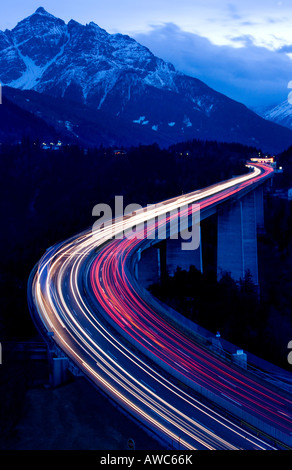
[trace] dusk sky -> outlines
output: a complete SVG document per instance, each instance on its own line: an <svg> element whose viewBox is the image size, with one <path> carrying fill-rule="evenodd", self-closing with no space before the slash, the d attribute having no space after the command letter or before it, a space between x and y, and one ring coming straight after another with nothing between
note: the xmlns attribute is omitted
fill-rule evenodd
<svg viewBox="0 0 292 470"><path fill-rule="evenodd" d="M83 24L93 21L112 34L118 32L130 35L146 46L156 55L173 63L178 70L201 79L211 87L251 107L277 104L288 98L288 83L292 78L292 60L289 55L292 50L291 26L292 8L291 0L241 0L237 1L219 0L123 0L109 0L105 1L87 0L80 1L72 0L9 0L2 9L0 24L0 30L11 29L21 20L30 15L40 6L66 22L73 18Z"/></svg>

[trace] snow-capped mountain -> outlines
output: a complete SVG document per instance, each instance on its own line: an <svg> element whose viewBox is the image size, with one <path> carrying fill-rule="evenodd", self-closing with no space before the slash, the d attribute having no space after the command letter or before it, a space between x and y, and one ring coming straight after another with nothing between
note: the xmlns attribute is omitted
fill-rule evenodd
<svg viewBox="0 0 292 470"><path fill-rule="evenodd" d="M48 13L42 8L38 8L34 14L20 22L12 31L0 32L0 46L1 80L4 85L24 89L31 89L56 95L73 97L86 103L93 103L99 110L113 90L127 73L131 75L126 82L122 84L123 91L127 91L127 99L130 99L131 87L136 80L156 87L174 89L173 81L174 67L157 58L147 49L129 37L118 34L110 35L94 23L84 26L72 20L67 25L61 20Z"/></svg>
<svg viewBox="0 0 292 470"><path fill-rule="evenodd" d="M232 100L210 88L198 79L187 76L175 70L174 66L155 56L150 50L126 35L108 33L93 22L83 25L73 20L67 24L62 20L53 16L40 7L32 15L18 23L14 29L0 32L0 82L4 85L21 90L29 90L59 98L61 107L62 98L112 116L114 126L127 123L136 128L136 134L142 143L154 142L168 144L193 138L225 141L235 141L273 151L281 150L292 144L292 132L262 119L243 105ZM41 107L36 111L39 117L44 118L46 113ZM13 98L17 104L21 95L17 94ZM67 115L66 123L71 122Z"/></svg>
<svg viewBox="0 0 292 470"><path fill-rule="evenodd" d="M286 127L290 129L292 129L292 103L290 103L287 98L285 101L278 105L265 110L265 111L260 113L260 115L266 119Z"/></svg>

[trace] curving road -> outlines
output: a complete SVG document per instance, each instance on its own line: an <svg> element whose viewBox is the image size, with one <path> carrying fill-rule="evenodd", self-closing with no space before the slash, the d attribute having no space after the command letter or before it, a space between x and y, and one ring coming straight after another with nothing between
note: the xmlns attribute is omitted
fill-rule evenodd
<svg viewBox="0 0 292 470"><path fill-rule="evenodd" d="M275 390L225 363L211 353L196 344L178 328L169 322L154 300L147 298L134 277L132 267L137 251L144 243L142 237L112 239L112 226L99 231L88 230L48 250L39 263L32 285L32 299L38 319L48 332L52 332L54 341L92 381L146 426L176 448L187 449L274 449L273 445L263 440L254 433L240 426L237 421L202 401L197 391L201 388L226 403L228 409L237 408L290 437L292 417L292 399L286 394ZM201 211L246 191L250 185L255 185L270 175L272 169L263 165L254 165L250 173L193 193L166 201L146 213L142 210L125 219L120 218L115 221L116 231L137 226L148 217L153 230L157 229L157 215L189 203L199 203Z"/></svg>

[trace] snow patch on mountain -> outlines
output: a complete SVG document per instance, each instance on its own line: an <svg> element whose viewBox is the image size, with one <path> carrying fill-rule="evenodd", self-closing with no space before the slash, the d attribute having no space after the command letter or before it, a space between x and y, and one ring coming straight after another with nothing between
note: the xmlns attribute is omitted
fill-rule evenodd
<svg viewBox="0 0 292 470"><path fill-rule="evenodd" d="M23 89L31 89L35 87L37 83L43 72L42 67L37 66L32 59L26 56L22 55L19 49L17 48L20 57L24 63L25 67L25 71L23 73L18 79L14 80L9 84L11 87Z"/></svg>
<svg viewBox="0 0 292 470"><path fill-rule="evenodd" d="M144 116L140 116L139 119L133 120L133 123L144 125L145 125L149 124L149 120L144 120L147 118Z"/></svg>
<svg viewBox="0 0 292 470"><path fill-rule="evenodd" d="M19 56L25 65L25 69L21 76L15 80L9 83L9 87L10 86L14 88L27 89L33 89L37 87L39 81L47 69L54 64L55 64L58 58L61 57L64 52L66 45L70 39L69 35L67 35L67 41L61 48L60 52L50 60L44 66L40 66L35 63L32 58L26 55L22 54L19 45L14 42L14 46Z"/></svg>
<svg viewBox="0 0 292 470"><path fill-rule="evenodd" d="M183 124L187 127L192 127L192 123L188 117L186 115L183 121Z"/></svg>
<svg viewBox="0 0 292 470"><path fill-rule="evenodd" d="M264 111L261 114L263 118L271 121L289 128L292 129L292 104L291 104L288 100L288 99L276 106Z"/></svg>

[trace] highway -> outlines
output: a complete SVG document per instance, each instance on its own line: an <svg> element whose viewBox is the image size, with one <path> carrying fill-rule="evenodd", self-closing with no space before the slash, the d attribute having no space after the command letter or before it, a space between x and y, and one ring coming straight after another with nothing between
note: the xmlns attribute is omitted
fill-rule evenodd
<svg viewBox="0 0 292 470"><path fill-rule="evenodd" d="M32 297L37 319L47 331L53 333L53 340L84 373L95 384L127 411L174 448L187 449L275 449L272 443L265 440L201 398L196 391L200 387L221 398L232 407L239 408L291 436L292 398L248 376L244 372L232 367L195 343L162 315L154 301L145 298L131 268L131 262L144 242L143 237L128 237L112 238L112 226L99 231L89 229L49 249L39 262L32 286ZM147 211L137 211L130 217L116 219L114 227L117 232L134 226L141 227L147 218L153 230L157 229L157 216L190 203L200 204L200 211L235 196L268 176L273 169L263 165L255 165L250 173L189 194L174 198Z"/></svg>

